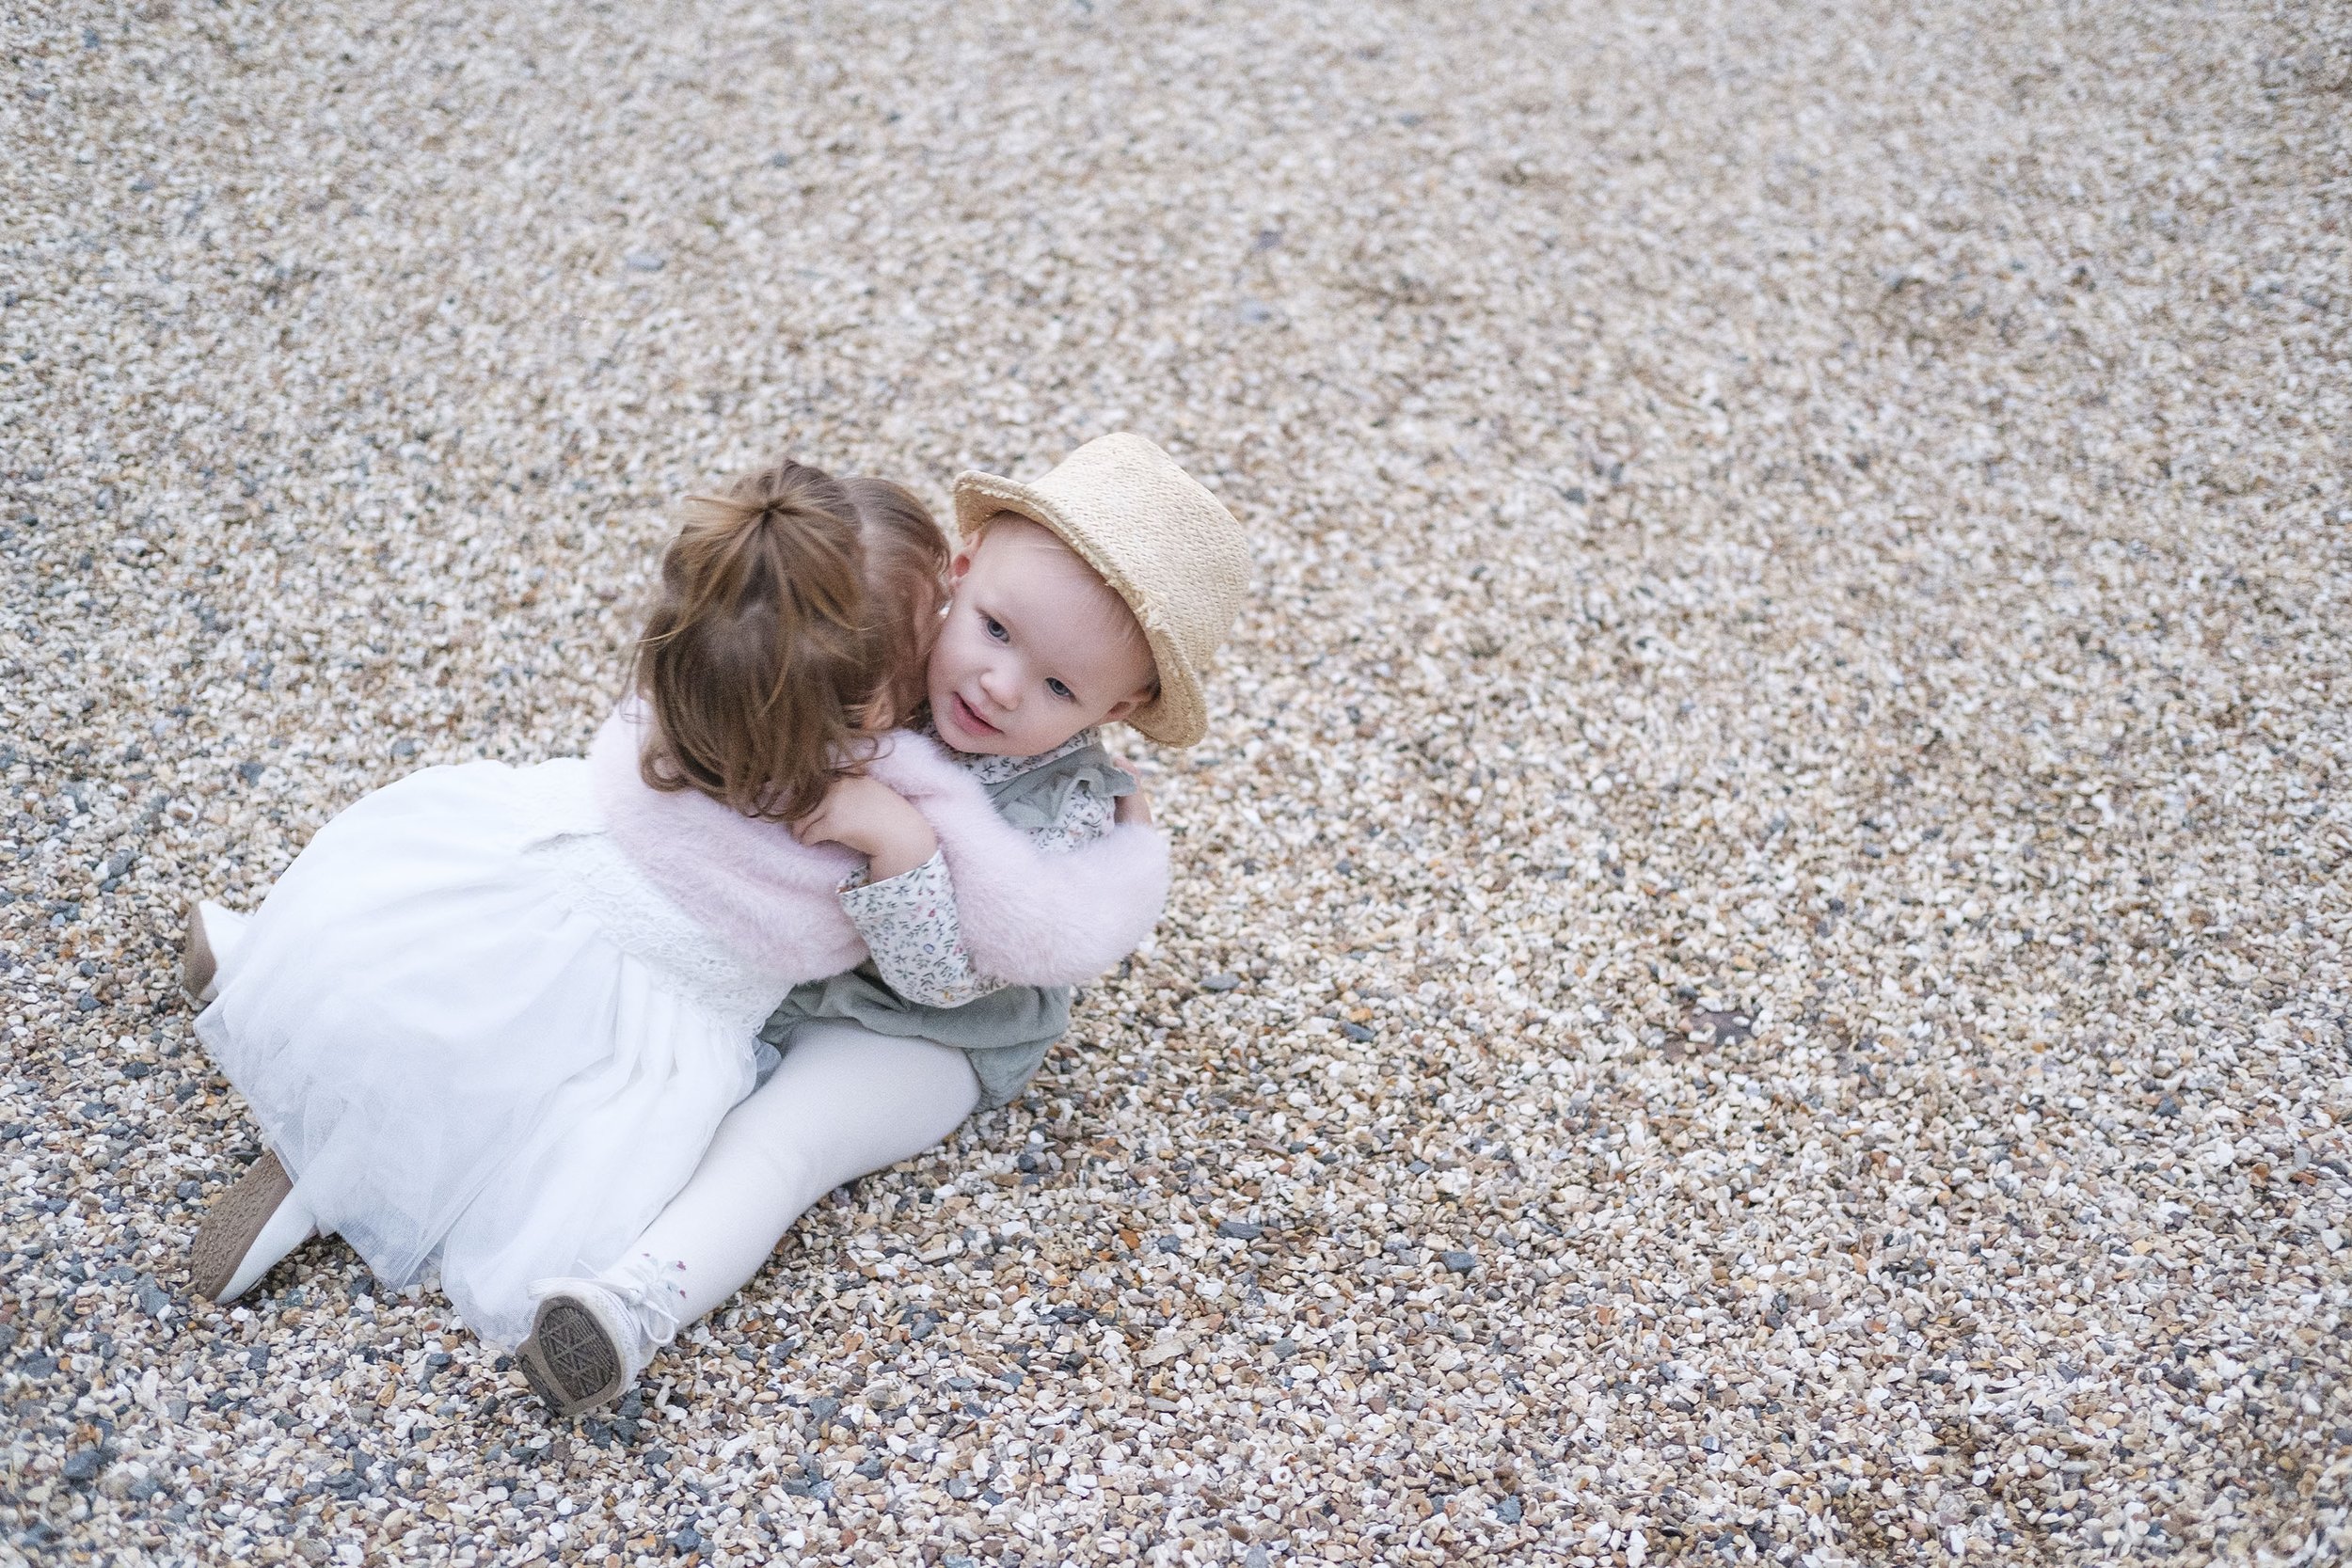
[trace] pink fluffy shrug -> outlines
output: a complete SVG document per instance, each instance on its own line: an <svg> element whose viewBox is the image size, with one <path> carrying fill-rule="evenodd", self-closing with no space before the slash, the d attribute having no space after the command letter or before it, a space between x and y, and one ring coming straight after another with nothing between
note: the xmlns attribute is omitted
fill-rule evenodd
<svg viewBox="0 0 2352 1568"><path fill-rule="evenodd" d="M1167 840L1152 827L1122 824L1093 844L1071 851L1046 852L997 815L983 788L932 740L901 730L891 734L866 771L911 801L931 824L946 861L966 950L978 972L1009 983L1039 986L1081 985L1109 969L1148 937L1163 907L1169 881ZM795 985L853 969L868 957L865 943L840 906L836 890L861 858L838 845L803 846L781 822L753 819L695 790L663 793L644 784L639 763L650 716L641 700L626 700L601 728L589 752L596 797L615 844L647 879L744 958Z"/></svg>

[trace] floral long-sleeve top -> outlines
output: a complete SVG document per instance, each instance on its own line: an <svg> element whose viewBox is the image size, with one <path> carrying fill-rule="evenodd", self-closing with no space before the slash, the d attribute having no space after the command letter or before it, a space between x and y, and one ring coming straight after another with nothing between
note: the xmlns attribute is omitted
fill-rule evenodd
<svg viewBox="0 0 2352 1568"><path fill-rule="evenodd" d="M862 870L844 881L840 893L842 907L867 944L873 964L884 983L909 1002L942 1007L957 1007L1003 988L1005 982L977 971L962 942L951 876L942 853L937 852L913 870L878 882L867 882ZM1062 853L1106 835L1116 821L1116 797L1133 789L1132 781L1113 770L1063 779L1045 791L1024 794L1017 783L1025 776L1099 742L1097 730L1088 729L1049 752L1017 758L949 752L997 800L999 810L1042 849Z"/></svg>

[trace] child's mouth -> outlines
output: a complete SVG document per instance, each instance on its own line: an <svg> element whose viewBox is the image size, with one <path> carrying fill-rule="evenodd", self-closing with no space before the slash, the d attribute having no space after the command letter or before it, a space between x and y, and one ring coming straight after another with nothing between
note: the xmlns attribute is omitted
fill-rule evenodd
<svg viewBox="0 0 2352 1568"><path fill-rule="evenodd" d="M971 733L985 736L992 736L1000 733L998 727L982 718L959 692L953 695L954 712L959 725Z"/></svg>

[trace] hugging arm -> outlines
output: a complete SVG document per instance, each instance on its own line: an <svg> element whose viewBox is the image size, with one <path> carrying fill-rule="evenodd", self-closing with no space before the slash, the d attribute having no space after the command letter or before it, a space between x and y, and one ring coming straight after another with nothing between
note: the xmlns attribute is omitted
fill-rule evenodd
<svg viewBox="0 0 2352 1568"><path fill-rule="evenodd" d="M1009 984L1052 985L1080 984L1109 968L1140 943L1156 919L1166 884L1166 849L1158 835L1143 825L1111 833L1112 803L1083 798L1068 822L1040 833L1013 876L1034 879L1027 886L992 886L968 876L960 881L948 864L953 842L915 868L888 879L852 878L840 895L843 910L859 931L883 981L908 1001L937 1006L960 1006ZM962 912L979 905L978 940L969 940Z"/></svg>
<svg viewBox="0 0 2352 1568"><path fill-rule="evenodd" d="M902 734L866 770L919 812L936 837L941 863L935 874L876 879L843 905L877 957L906 948L925 957L959 951L964 962L954 974L933 974L932 996L968 990L965 1000L1003 985L1053 987L1084 984L1116 965L1149 935L1159 915L1168 885L1168 845L1158 831L1143 823L1114 823L1111 800L1075 790L1043 844L999 816L982 787L929 742ZM911 902L890 896L903 890L924 895ZM900 917L909 907L923 916L911 925ZM1098 834L1067 848L1058 846L1079 836ZM893 925L868 924L867 914Z"/></svg>
<svg viewBox="0 0 2352 1568"><path fill-rule="evenodd" d="M1002 988L1005 982L982 974L974 965L963 942L952 879L943 855L935 851L921 864L900 875L877 880L855 878L840 891L841 906L859 932L884 984L910 1003L941 1007L958 1007Z"/></svg>
<svg viewBox="0 0 2352 1568"><path fill-rule="evenodd" d="M950 835L942 835L943 854L954 879L966 951L979 971L1014 984L1043 986L1084 985L1118 964L1150 935L1165 902L1169 878L1167 842L1154 829L1125 825L1076 848L1054 853L1019 841L1018 867L992 868L993 858Z"/></svg>

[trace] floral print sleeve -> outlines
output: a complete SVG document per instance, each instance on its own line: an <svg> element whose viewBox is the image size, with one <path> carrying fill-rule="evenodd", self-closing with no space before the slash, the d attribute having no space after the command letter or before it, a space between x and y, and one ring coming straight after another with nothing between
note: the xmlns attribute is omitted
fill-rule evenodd
<svg viewBox="0 0 2352 1568"><path fill-rule="evenodd" d="M942 1007L960 1006L1001 988L1003 983L978 974L963 946L951 879L943 854L937 851L918 867L880 882L866 883L863 870L845 882L839 896L844 910L864 939L883 983L909 1002Z"/></svg>
<svg viewBox="0 0 2352 1568"><path fill-rule="evenodd" d="M881 882L867 882L863 869L845 881L839 895L843 909L863 938L883 983L910 1003L945 1007L960 1006L1004 988L1005 982L977 972L963 945L950 874L942 854L936 851L923 865ZM1116 800L1088 787L1070 789L1053 821L1029 831L1030 841L1048 852L1066 852L1103 837L1115 825Z"/></svg>

